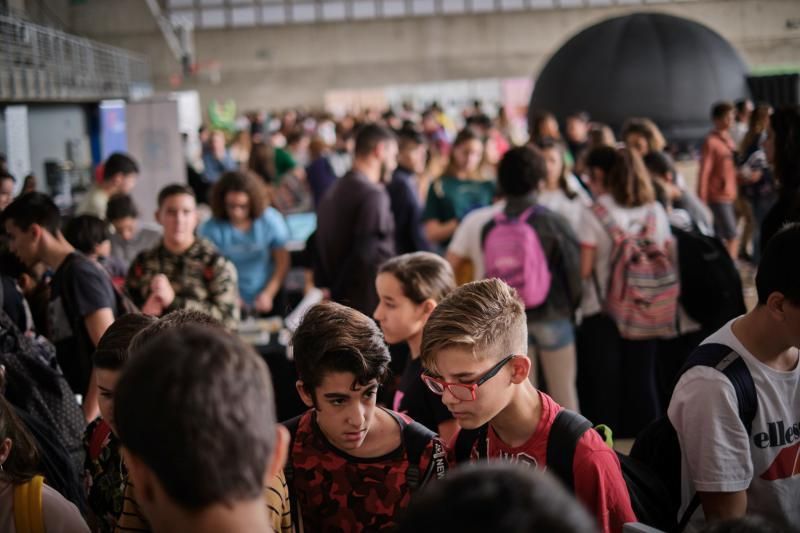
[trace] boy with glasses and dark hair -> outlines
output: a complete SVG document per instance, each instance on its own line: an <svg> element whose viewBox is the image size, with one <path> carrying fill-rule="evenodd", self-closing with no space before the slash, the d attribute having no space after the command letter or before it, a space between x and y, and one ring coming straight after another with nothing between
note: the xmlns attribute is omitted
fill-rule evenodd
<svg viewBox="0 0 800 533"><path fill-rule="evenodd" d="M462 428L453 441L456 461L474 461L485 458L498 458L529 467L547 468L553 450L548 450L551 434L561 413L567 413L547 395L535 389L528 378L532 363L527 355L527 324L524 306L514 289L496 278L463 285L445 298L433 312L424 329L422 347L423 379L432 391L442 396L442 400ZM595 518L598 526L606 533L621 531L623 524L636 521L618 459L597 432L588 430L576 442L572 463L572 479L563 481L572 487L577 498Z"/></svg>
<svg viewBox="0 0 800 533"><path fill-rule="evenodd" d="M432 479L442 477L447 467L446 452L443 444L433 432L402 415L376 405L377 390L388 375L390 357L380 329L370 318L348 307L330 302L317 305L308 312L294 335L293 348L299 378L297 390L310 411L286 423L291 435L286 475L291 495L291 508L296 517L295 523L307 531L375 531L396 526L397 514L408 506L413 493Z"/></svg>

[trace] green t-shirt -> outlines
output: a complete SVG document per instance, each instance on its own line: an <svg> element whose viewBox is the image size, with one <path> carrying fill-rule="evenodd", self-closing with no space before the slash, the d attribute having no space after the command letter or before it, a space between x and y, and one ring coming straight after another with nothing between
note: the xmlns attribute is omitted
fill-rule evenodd
<svg viewBox="0 0 800 533"><path fill-rule="evenodd" d="M282 148L275 148L275 167L277 174L276 178L280 182L285 174L295 168L297 164L290 152Z"/></svg>
<svg viewBox="0 0 800 533"><path fill-rule="evenodd" d="M462 180L450 176L444 176L430 185L422 220L436 220L443 222L454 219L462 220L471 210L490 205L495 194L495 184L490 181Z"/></svg>

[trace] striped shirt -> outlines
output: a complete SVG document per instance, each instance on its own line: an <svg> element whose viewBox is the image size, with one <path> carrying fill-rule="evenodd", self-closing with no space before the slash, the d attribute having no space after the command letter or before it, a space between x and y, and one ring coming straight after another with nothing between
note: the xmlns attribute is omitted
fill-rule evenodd
<svg viewBox="0 0 800 533"><path fill-rule="evenodd" d="M270 523L274 532L279 533L290 533L294 530L291 513L288 487L282 468L277 475L272 477L268 486L264 488L263 496L268 510ZM124 491L123 509L118 521L115 533L131 532L150 533L151 529L143 515L139 506L136 502L133 482L128 478Z"/></svg>

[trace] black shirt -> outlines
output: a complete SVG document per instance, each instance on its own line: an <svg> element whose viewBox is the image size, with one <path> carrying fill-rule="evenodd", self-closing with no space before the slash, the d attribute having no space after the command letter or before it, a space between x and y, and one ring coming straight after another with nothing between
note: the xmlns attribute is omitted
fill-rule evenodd
<svg viewBox="0 0 800 533"><path fill-rule="evenodd" d="M430 246L423 234L421 222L422 216L422 210L411 182L413 173L399 166L395 171L391 182L386 186L391 202L391 207L395 222L395 241L397 254L403 254L430 250Z"/></svg>
<svg viewBox="0 0 800 533"><path fill-rule="evenodd" d="M394 410L406 414L417 422L437 433L439 424L448 420L452 419L452 415L444 405L440 396L433 393L422 381L421 376L423 369L420 357L409 361L403 374L395 397Z"/></svg>
<svg viewBox="0 0 800 533"><path fill-rule="evenodd" d="M379 301L374 282L379 265L395 255L394 224L389 197L383 185L373 183L364 175L351 171L332 185L322 199L318 209L318 222L314 240L316 251L314 262L315 281L319 287L329 287L333 301L350 306L368 316L372 315Z"/></svg>
<svg viewBox="0 0 800 533"><path fill-rule="evenodd" d="M762 254L765 249L769 240L777 233L788 223L800 221L800 191L794 193L788 192L783 192L777 201L769 211L762 223L761 230L761 246Z"/></svg>
<svg viewBox="0 0 800 533"><path fill-rule="evenodd" d="M91 358L94 348L85 325L85 317L103 308L110 308L116 317L118 314L115 291L110 278L100 265L76 252L69 255L56 271L52 279L50 301L48 309L48 328L50 339L56 347L56 353L59 364L69 385L76 394L85 394L88 388L92 367Z"/></svg>

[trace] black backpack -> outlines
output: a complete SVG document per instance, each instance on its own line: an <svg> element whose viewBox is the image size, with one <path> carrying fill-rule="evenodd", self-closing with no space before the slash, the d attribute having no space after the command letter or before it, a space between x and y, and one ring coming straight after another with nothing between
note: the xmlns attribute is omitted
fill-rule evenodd
<svg viewBox="0 0 800 533"><path fill-rule="evenodd" d="M406 471L406 480L412 492L416 492L427 484L434 476L438 479L442 479L447 472L447 451L438 440L434 441L434 453L427 472L423 473L420 468L422 456L431 440L435 438L437 434L421 424L413 421L409 422L391 411L386 411L401 425L402 439L408 459L408 467ZM284 468L284 473L289 491L289 498L292 518L292 522L297 529L299 523L298 508L293 486L294 470L292 459L292 451L296 434L300 420L305 414L301 414L281 424L285 426L290 434L287 459Z"/></svg>
<svg viewBox="0 0 800 533"><path fill-rule="evenodd" d="M53 430L70 456L77 471L83 472L83 448L82 441L85 428L85 420L82 410L58 365L53 345L43 337L32 338L23 334L4 312L0 310L0 364L4 365L6 370L6 385L5 396L8 401L18 408L34 416Z"/></svg>
<svg viewBox="0 0 800 533"><path fill-rule="evenodd" d="M670 501L670 494L657 475L646 465L637 460L616 452L633 510L639 522L660 529L669 530L674 523L674 515L670 514L673 506L665 503ZM575 493L573 463L577 443L586 431L593 430L593 424L580 414L564 409L555 416L548 439L546 454L546 467L564 486L571 495ZM472 430L460 430L454 447L457 464L470 460L472 449L477 439L477 450L480 458L486 458L486 440L488 425ZM601 428L597 429L605 441Z"/></svg>
<svg viewBox="0 0 800 533"><path fill-rule="evenodd" d="M681 498L681 450L677 434L668 417L663 416L651 423L639 434L629 456L648 466L656 475L667 489L672 508L673 524L671 528L661 528L669 531L682 532L700 504L699 496L695 494L686 510L679 519L678 515ZM724 344L701 344L691 355L678 376L696 366L705 366L714 368L723 373L733 385L738 401L738 414L747 432L751 432L758 405L756 389L750 372L741 356Z"/></svg>
<svg viewBox="0 0 800 533"><path fill-rule="evenodd" d="M685 231L673 226L672 232L677 241L681 290L679 301L687 313L709 331L715 331L733 318L746 312L741 280L737 268L721 241L717 238L704 235L699 230Z"/></svg>

